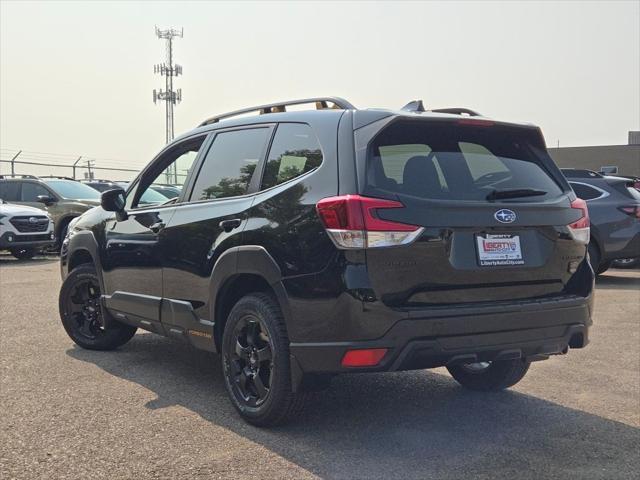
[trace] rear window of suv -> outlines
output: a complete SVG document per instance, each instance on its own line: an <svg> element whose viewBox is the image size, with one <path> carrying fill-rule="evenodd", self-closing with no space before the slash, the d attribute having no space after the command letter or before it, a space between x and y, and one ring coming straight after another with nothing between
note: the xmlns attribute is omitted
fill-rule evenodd
<svg viewBox="0 0 640 480"><path fill-rule="evenodd" d="M544 162L549 160L545 150L536 147L529 131L523 129L510 127L459 125L451 123L399 122L387 128L375 138L370 149L367 167L367 191L380 193L387 192L430 199L484 201L493 191L529 189L544 192L536 198L550 198L560 195L563 190L545 169Z"/></svg>

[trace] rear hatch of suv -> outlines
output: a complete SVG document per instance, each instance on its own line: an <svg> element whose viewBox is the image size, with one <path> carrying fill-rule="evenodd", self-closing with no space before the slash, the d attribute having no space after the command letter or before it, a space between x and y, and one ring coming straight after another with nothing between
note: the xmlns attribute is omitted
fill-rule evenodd
<svg viewBox="0 0 640 480"><path fill-rule="evenodd" d="M398 119L378 132L368 145L365 165L366 185L359 195L365 198L386 199L370 208L362 204L366 225L368 217L383 230L410 231L409 235L392 237L397 246L378 248L370 242L366 251L367 267L374 292L386 305L398 308L419 308L443 305L504 301L560 296L566 293L569 281L584 258L588 239L588 214L584 202L575 199L569 186L547 153L541 133L537 128L463 117L454 120L437 118L413 120Z"/></svg>

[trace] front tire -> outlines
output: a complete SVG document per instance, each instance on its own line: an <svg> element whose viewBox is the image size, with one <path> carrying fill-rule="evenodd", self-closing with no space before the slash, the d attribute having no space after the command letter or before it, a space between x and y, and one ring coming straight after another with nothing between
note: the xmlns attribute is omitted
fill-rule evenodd
<svg viewBox="0 0 640 480"><path fill-rule="evenodd" d="M25 260L33 258L35 256L36 250L33 248L28 248L24 247L26 248L15 248L10 250L10 253L16 258L20 260Z"/></svg>
<svg viewBox="0 0 640 480"><path fill-rule="evenodd" d="M224 330L222 342L222 360L225 385L232 403L241 416L249 423L258 426L272 426L286 422L300 413L304 403L304 396L302 392L292 393L289 352L289 342L283 316L278 304L272 296L259 292L242 297L231 310Z"/></svg>
<svg viewBox="0 0 640 480"><path fill-rule="evenodd" d="M59 298L59 311L63 326L71 339L82 348L93 350L112 350L128 342L135 334L137 328L110 319L109 328L104 329L102 317L106 313L101 306L101 295L100 286L94 265L84 264L74 269L67 277L61 287Z"/></svg>
<svg viewBox="0 0 640 480"><path fill-rule="evenodd" d="M481 362L477 363L448 366L447 369L454 379L464 387L471 390L480 391L498 391L503 390L512 386L519 382L526 374L531 363L525 359L517 359L515 360L509 360L490 362Z"/></svg>

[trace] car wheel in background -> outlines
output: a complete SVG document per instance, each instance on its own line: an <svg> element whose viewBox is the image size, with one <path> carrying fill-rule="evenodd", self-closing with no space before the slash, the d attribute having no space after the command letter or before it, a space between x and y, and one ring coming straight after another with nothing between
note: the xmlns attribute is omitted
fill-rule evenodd
<svg viewBox="0 0 640 480"><path fill-rule="evenodd" d="M525 359L517 359L513 360L509 360L489 362L482 362L448 366L447 369L454 379L464 387L472 390L481 391L499 391L513 386L523 378L529 369L530 362Z"/></svg>
<svg viewBox="0 0 640 480"><path fill-rule="evenodd" d="M112 350L128 342L135 334L137 328L110 319L109 328L104 328L103 315L107 313L101 308L101 292L99 282L94 265L83 264L72 271L65 280L61 288L59 299L59 310L62 323L69 337L78 345L83 348L93 350Z"/></svg>
<svg viewBox="0 0 640 480"><path fill-rule="evenodd" d="M611 265L613 268L617 268L626 269L635 268L640 266L640 256L635 258L617 259L613 261Z"/></svg>
<svg viewBox="0 0 640 480"><path fill-rule="evenodd" d="M33 248L15 248L10 250L10 253L16 258L21 260L30 259L36 254L36 250Z"/></svg>

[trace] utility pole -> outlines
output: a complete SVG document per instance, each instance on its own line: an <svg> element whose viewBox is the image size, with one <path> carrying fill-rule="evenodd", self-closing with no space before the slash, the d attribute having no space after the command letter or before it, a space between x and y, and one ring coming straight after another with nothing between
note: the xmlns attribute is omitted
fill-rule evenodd
<svg viewBox="0 0 640 480"><path fill-rule="evenodd" d="M15 161L18 156L23 152L20 150L15 154L11 160L11 176L14 177L15 175Z"/></svg>
<svg viewBox="0 0 640 480"><path fill-rule="evenodd" d="M95 163L95 161L90 159L88 159L84 162L87 164L88 174L88 178L89 180L93 179L93 174L91 170Z"/></svg>
<svg viewBox="0 0 640 480"><path fill-rule="evenodd" d="M153 90L153 97L154 103L161 101L165 101L165 121L166 125L165 140L167 144L173 140L174 136L174 106L181 101L181 89L173 90L173 77L178 76L182 74L182 66L173 63L173 38L183 38L183 29L178 30L173 28L162 30L156 26L155 31L158 38L166 40L166 62L162 64L158 64L154 65L154 73L160 73L160 75L165 76L165 92L161 88L159 91ZM178 183L177 176L177 167L174 162L172 168L173 172L167 172L167 183L171 183L171 177L173 177L173 183Z"/></svg>
<svg viewBox="0 0 640 480"><path fill-rule="evenodd" d="M77 160L74 163L72 167L73 173L73 178L75 181L76 177L76 167L78 163L82 158L82 156L79 156Z"/></svg>

